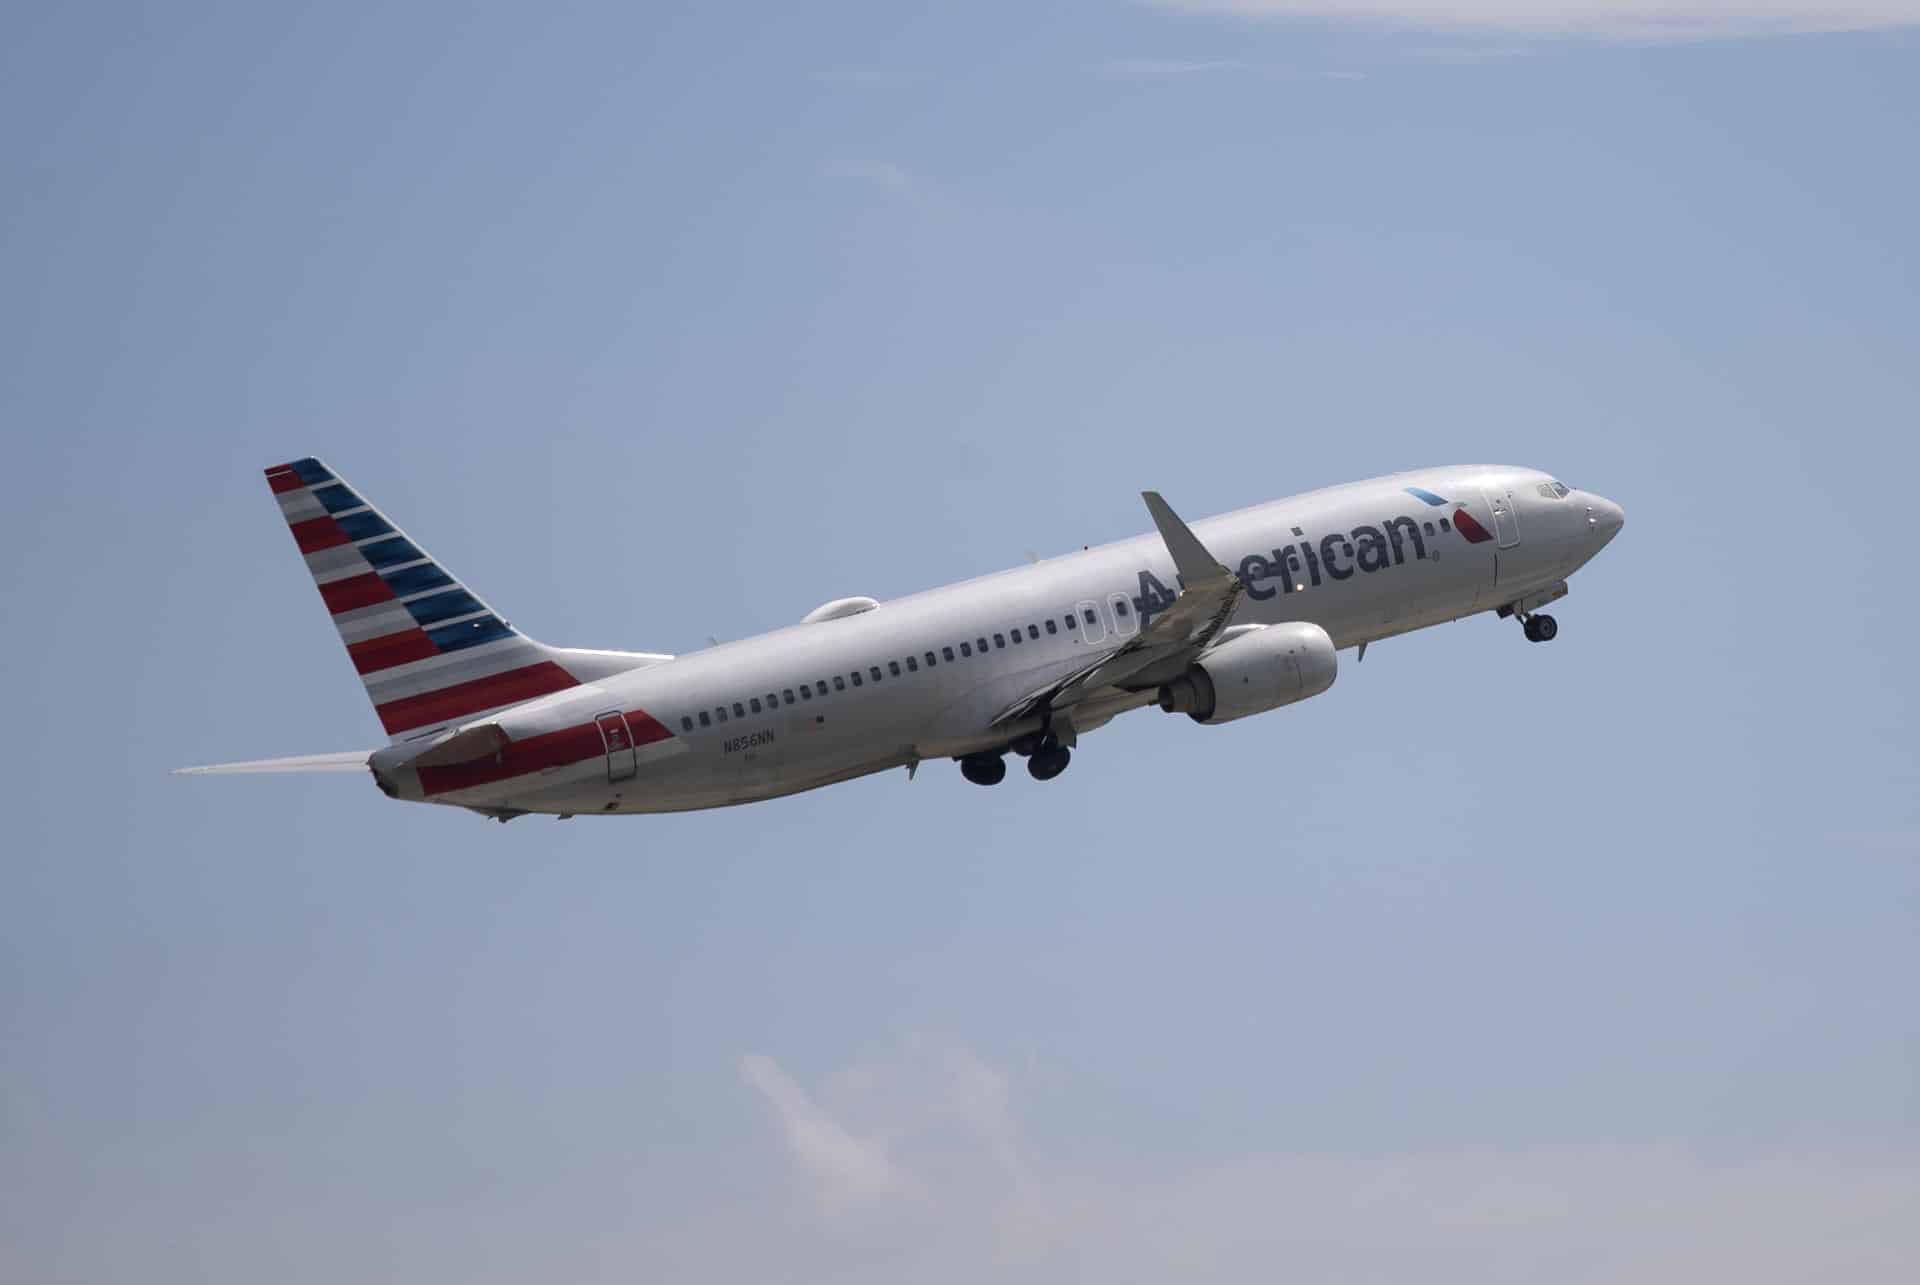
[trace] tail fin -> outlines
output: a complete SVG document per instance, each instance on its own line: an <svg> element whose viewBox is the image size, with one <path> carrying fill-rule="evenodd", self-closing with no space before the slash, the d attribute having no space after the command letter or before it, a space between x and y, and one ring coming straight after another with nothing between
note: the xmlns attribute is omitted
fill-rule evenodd
<svg viewBox="0 0 1920 1285"><path fill-rule="evenodd" d="M307 458L266 469L267 480L386 732L396 741L577 685L581 679L559 662L566 654L522 635L317 459ZM636 655L621 669L661 658Z"/></svg>

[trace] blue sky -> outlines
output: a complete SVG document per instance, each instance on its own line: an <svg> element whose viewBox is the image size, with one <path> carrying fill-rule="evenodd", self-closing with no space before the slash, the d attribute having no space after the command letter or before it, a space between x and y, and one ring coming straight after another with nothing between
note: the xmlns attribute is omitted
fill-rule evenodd
<svg viewBox="0 0 1920 1285"><path fill-rule="evenodd" d="M9 445L7 843L0 874L0 1278L10 1282L1055 1279L1662 1280L1905 1280L1920 1252L1920 866L1911 502L1920 393L1920 184L1910 159L1920 84L1913 4L1423 2L1126 4L1030 6L58 6L16 19L0 54L0 417ZM265 490L263 465L320 454L531 634L558 644L682 650L780 625L842 594L896 595L1147 528L1137 492L1157 487L1190 518L1391 469L1480 459L1540 466L1625 504L1628 529L1576 582L1549 648L1485 618L1382 644L1317 701L1221 729L1141 712L1089 739L1064 778L979 791L942 764L755 807L681 817L509 824L390 803L359 778L177 779L175 765L375 745L381 737Z"/></svg>

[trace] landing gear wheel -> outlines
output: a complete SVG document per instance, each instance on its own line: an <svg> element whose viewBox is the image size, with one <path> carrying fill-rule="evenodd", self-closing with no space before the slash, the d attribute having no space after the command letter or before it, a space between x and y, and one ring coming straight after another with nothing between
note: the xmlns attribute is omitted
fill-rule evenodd
<svg viewBox="0 0 1920 1285"><path fill-rule="evenodd" d="M1028 771L1035 780L1044 781L1053 779L1066 770L1071 758L1071 750L1064 746L1055 745L1035 752L1028 760Z"/></svg>
<svg viewBox="0 0 1920 1285"><path fill-rule="evenodd" d="M1530 642L1545 642L1553 640L1557 635L1557 623L1552 616L1543 614L1534 614L1525 621L1523 627L1525 635Z"/></svg>
<svg viewBox="0 0 1920 1285"><path fill-rule="evenodd" d="M1004 758L996 754L976 754L963 757L960 761L963 777L977 785L988 786L1000 783L1005 778L1007 770Z"/></svg>

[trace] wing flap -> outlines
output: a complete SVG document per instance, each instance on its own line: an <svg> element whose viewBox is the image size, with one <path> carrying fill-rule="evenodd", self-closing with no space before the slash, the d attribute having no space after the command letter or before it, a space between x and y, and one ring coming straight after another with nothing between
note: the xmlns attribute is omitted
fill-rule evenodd
<svg viewBox="0 0 1920 1285"><path fill-rule="evenodd" d="M1048 710L1069 708L1099 689L1120 684L1130 676L1184 653L1197 656L1224 628L1245 589L1243 583L1219 563L1157 492L1141 492L1183 584L1171 605L1154 615L1150 624L1127 642L1081 669L1020 698L993 719L994 727Z"/></svg>

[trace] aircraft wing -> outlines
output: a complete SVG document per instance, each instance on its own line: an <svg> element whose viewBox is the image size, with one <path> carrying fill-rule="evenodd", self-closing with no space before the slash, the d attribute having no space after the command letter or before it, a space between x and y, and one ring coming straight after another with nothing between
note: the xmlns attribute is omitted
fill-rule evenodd
<svg viewBox="0 0 1920 1285"><path fill-rule="evenodd" d="M373 750L358 750L180 768L174 770L174 774L192 775L211 774L333 772L354 772L366 770Z"/></svg>
<svg viewBox="0 0 1920 1285"><path fill-rule="evenodd" d="M1245 589L1241 582L1212 555L1156 491L1141 493L1178 571L1183 586L1171 605L1153 616L1151 623L1128 641L1082 669L1022 697L995 717L994 726L1039 714L1043 710L1068 708L1100 688L1115 686L1134 674L1175 658L1197 656L1225 626Z"/></svg>

